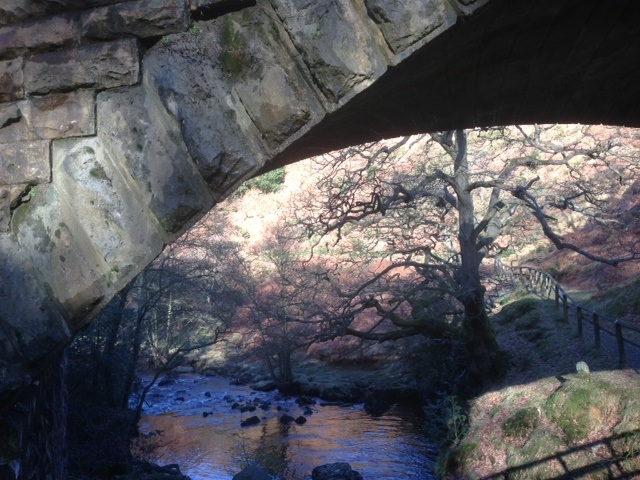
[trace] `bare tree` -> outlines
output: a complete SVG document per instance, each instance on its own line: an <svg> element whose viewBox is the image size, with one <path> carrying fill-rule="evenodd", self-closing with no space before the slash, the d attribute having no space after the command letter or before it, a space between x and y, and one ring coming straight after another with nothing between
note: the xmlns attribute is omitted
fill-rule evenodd
<svg viewBox="0 0 640 480"><path fill-rule="evenodd" d="M440 133L359 146L327 156L318 161L323 172L315 190L296 210L299 221L315 241L314 254L330 248L342 256L341 266L350 268L352 286L341 285L337 276L331 284L353 314L343 316L343 333L382 342L420 333L435 338L455 337L466 342L472 361L468 371L477 382L497 376L503 367L485 305L486 279L483 261L525 238L518 238L518 228L534 220L558 249L570 249L590 259L612 265L638 259L637 244L625 245L623 254L610 259L590 252L587 246L566 242L557 230L563 227L558 219L568 212L606 223L606 203L635 176L636 133L621 129L534 126ZM365 330L357 327L357 313L368 309L375 311L381 321Z"/></svg>
<svg viewBox="0 0 640 480"><path fill-rule="evenodd" d="M326 279L327 266L320 260L308 261L306 251L306 245L300 242L292 232L293 227L282 223L271 230L266 240L246 258L244 263L245 273L239 281L244 293L244 308L240 320L247 324L252 325L256 332L260 353L268 368L273 381L283 387L291 385L294 381L292 358L295 352L304 351L314 343L328 340L336 337L335 320L339 315L334 307Z"/></svg>

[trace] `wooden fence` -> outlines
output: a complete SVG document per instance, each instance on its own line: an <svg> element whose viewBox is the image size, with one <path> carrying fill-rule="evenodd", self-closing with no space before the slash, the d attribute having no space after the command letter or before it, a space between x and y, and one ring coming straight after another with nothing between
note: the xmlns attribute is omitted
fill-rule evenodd
<svg viewBox="0 0 640 480"><path fill-rule="evenodd" d="M529 266L506 266L500 259L496 258L495 265L497 274L516 274L526 281L540 294L549 298L554 297L556 308L562 308L564 321L568 323L572 314L574 314L577 322L578 335L583 339L585 322L592 325L596 348L600 348L602 344L602 332L616 338L620 366L627 366L626 344L634 346L640 349L640 342L635 338L630 338L636 334L640 334L640 328L618 319L606 316L589 309L581 305L567 294L560 284L549 274Z"/></svg>

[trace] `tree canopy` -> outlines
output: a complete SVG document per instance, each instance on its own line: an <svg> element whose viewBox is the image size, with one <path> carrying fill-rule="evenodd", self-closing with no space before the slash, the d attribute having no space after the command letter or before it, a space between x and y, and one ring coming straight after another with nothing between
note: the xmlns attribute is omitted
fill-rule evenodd
<svg viewBox="0 0 640 480"><path fill-rule="evenodd" d="M508 249L521 249L536 229L559 249L570 249L590 259L614 266L640 257L637 242L615 245L609 258L591 252L588 245L579 245L564 239L563 230L590 220L610 229L623 228L610 216L608 207L622 187L636 180L637 133L628 130L600 127L534 125L441 133L403 138L350 148L315 160L321 173L317 186L294 210L297 221L314 241L313 254L318 258L329 253L340 258L324 277L344 303L341 333L381 342L421 333L433 338L464 338L472 359L470 367L471 376L489 378L499 373L501 360L489 320L485 296L490 278L490 260ZM374 324L360 325L358 312L372 310L380 320ZM349 283L343 281L345 267L349 269Z"/></svg>

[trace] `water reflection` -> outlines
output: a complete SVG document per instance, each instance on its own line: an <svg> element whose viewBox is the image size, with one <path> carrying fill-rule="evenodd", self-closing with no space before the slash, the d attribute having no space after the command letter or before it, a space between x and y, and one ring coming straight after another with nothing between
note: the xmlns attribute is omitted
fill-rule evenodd
<svg viewBox="0 0 640 480"><path fill-rule="evenodd" d="M175 384L156 388L150 397L149 406L141 423L141 432L163 431L160 463L180 463L183 471L194 480L229 479L249 462L258 461L287 480L303 480L308 478L313 467L327 463L346 461L366 479L414 479L419 480L436 478L433 473L435 450L427 441L421 429L423 420L419 413L396 407L381 417L372 417L359 406L311 406L312 413L303 425L280 423L280 416L286 413L294 417L301 416L304 410L291 399L283 398L276 394L256 393L247 388L229 386L225 379L212 377L181 376ZM256 404L272 403L269 409L243 413L231 409L232 402L241 399L255 400ZM253 414L261 418L260 424L251 427L240 428L240 422Z"/></svg>

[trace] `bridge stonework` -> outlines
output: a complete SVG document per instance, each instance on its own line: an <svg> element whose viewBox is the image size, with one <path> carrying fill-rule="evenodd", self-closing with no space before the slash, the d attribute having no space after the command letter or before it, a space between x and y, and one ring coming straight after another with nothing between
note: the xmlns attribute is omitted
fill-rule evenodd
<svg viewBox="0 0 640 480"><path fill-rule="evenodd" d="M0 418L23 392L31 391L72 335L169 244L246 179L277 166L340 147L401 134L510 123L599 122L640 126L640 2L633 0L406 0L12 0L0 3ZM20 459L0 458L0 475L4 466Z"/></svg>
<svg viewBox="0 0 640 480"><path fill-rule="evenodd" d="M256 3L243 0L15 0L0 9L0 398L30 384L66 341L168 244L244 180L252 176L310 128L348 102L393 66L456 23L458 16L468 16L489 0L418 0L404 3L391 0L261 0Z"/></svg>

